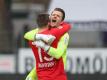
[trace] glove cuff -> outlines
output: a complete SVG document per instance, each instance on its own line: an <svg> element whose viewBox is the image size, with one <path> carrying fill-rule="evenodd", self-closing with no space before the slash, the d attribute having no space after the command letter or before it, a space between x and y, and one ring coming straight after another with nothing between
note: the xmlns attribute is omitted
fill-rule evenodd
<svg viewBox="0 0 107 80"><path fill-rule="evenodd" d="M41 34L35 34L34 40L35 39L36 40L40 40L41 38Z"/></svg>

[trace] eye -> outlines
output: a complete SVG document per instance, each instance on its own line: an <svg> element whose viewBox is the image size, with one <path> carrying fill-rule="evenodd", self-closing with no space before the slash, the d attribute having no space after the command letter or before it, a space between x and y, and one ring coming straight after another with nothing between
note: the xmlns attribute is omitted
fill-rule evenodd
<svg viewBox="0 0 107 80"><path fill-rule="evenodd" d="M55 16L55 14L52 14L52 16Z"/></svg>
<svg viewBox="0 0 107 80"><path fill-rule="evenodd" d="M58 15L56 16L60 18L60 15Z"/></svg>

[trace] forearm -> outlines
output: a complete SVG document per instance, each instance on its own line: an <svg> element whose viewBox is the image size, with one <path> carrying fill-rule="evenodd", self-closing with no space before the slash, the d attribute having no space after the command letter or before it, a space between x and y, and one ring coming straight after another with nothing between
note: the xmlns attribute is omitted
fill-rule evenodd
<svg viewBox="0 0 107 80"><path fill-rule="evenodd" d="M51 57L52 56L57 59L60 59L58 58L62 57L63 54L67 52L66 51L68 46L69 39L69 35L68 34L64 34L64 36L62 36L58 43L57 48L50 47L49 51L48 49L48 53Z"/></svg>
<svg viewBox="0 0 107 80"><path fill-rule="evenodd" d="M50 47L48 54L53 57L57 59L61 58L64 53L65 53L67 46L62 47L64 48L56 48Z"/></svg>
<svg viewBox="0 0 107 80"><path fill-rule="evenodd" d="M63 22L61 25L55 28L51 28L50 30L46 30L40 33L41 34L47 34L45 35L50 34L56 37L56 38L58 41L61 37L62 36L67 32L69 31L71 27L70 24Z"/></svg>
<svg viewBox="0 0 107 80"><path fill-rule="evenodd" d="M58 39L62 36L67 32L69 31L71 27L70 24L63 22L64 23L60 24L61 25L56 28L52 28L50 31L50 33L56 37Z"/></svg>

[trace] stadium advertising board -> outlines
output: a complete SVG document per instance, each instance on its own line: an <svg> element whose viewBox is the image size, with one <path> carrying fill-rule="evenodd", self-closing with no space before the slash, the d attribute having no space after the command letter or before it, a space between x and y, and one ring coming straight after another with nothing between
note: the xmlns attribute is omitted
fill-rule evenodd
<svg viewBox="0 0 107 80"><path fill-rule="evenodd" d="M97 72L103 74L107 73L107 49L101 48L69 48L67 51L67 67L66 71L71 73L74 74L95 74ZM34 62L35 64L34 60L35 60L32 52L31 49L20 49L19 52L19 73L24 73L31 70L34 66L35 65Z"/></svg>
<svg viewBox="0 0 107 80"><path fill-rule="evenodd" d="M16 69L15 71L16 67L15 69L16 66L15 65L15 56L13 55L6 55L8 54L4 55L0 54L0 73L4 73L2 74L7 73L15 73Z"/></svg>
<svg viewBox="0 0 107 80"><path fill-rule="evenodd" d="M77 48L79 49L75 48L77 49L73 48L75 49L68 49L67 57L68 55L67 62L67 71L71 72L73 74L92 74L99 73L103 74L107 73L107 49L103 49L102 47L102 49L98 48Z"/></svg>

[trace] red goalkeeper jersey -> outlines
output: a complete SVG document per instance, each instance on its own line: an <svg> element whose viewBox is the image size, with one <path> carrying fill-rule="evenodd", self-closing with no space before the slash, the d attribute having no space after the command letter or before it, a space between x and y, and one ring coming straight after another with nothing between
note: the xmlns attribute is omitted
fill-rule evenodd
<svg viewBox="0 0 107 80"><path fill-rule="evenodd" d="M34 53L34 54L36 61L36 68L38 79L39 80L67 80L66 75L64 70L64 66L62 58L58 59L55 59L55 58L48 55L43 49L39 48L37 48L34 44L33 46L32 41L29 41L31 47ZM48 29L40 33L41 34L50 34L56 37L56 38L51 45L52 47L57 48L57 45L59 40L62 35L64 35L64 33L65 33L70 29L70 25L66 23L63 23L62 26L63 27L53 28L49 30Z"/></svg>

